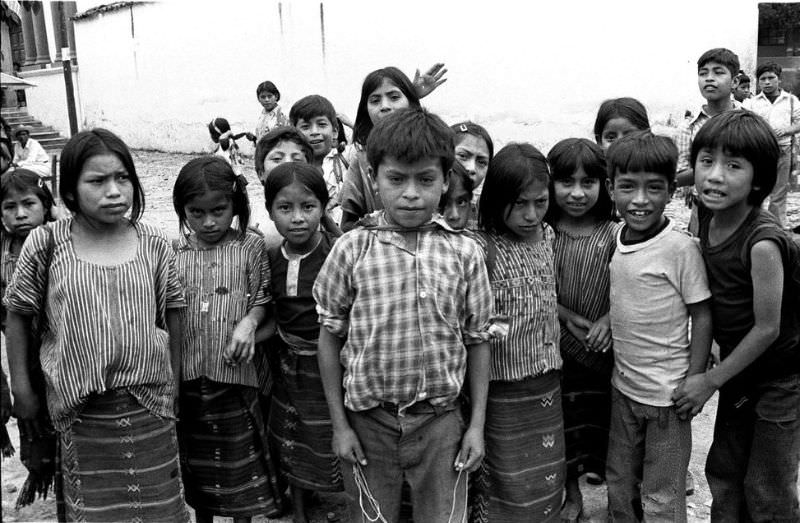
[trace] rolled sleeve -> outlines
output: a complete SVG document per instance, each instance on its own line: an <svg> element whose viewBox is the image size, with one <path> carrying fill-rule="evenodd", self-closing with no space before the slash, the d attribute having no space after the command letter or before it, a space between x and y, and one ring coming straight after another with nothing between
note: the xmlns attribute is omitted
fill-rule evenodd
<svg viewBox="0 0 800 523"><path fill-rule="evenodd" d="M316 308L319 316L319 322L330 332L339 337L346 338L348 327L348 320L354 297L354 293L351 285L353 268L353 258L347 234L336 242L319 272L313 287L313 295L317 304Z"/></svg>
<svg viewBox="0 0 800 523"><path fill-rule="evenodd" d="M478 245L471 241L474 252L467 256L467 261L465 279L469 284L466 295L464 322L462 329L463 341L465 345L473 345L488 341L493 337L497 329L492 329L494 319L492 315L493 309L493 296L485 262Z"/></svg>

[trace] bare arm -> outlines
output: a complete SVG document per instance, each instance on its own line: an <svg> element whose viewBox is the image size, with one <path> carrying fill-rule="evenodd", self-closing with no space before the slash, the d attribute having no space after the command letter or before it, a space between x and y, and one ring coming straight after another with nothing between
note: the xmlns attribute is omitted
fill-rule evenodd
<svg viewBox="0 0 800 523"><path fill-rule="evenodd" d="M484 433L485 416L488 393L489 371L491 360L489 342L484 342L467 348L468 352L468 358L467 367L469 375L471 415L469 425L463 437L460 451L455 464L456 470L466 469L468 473L477 470L485 454Z"/></svg>
<svg viewBox="0 0 800 523"><path fill-rule="evenodd" d="M710 299L697 303L688 305L688 309L691 319L690 363L687 375L689 376L704 372L706 369L711 348L712 334L711 308Z"/></svg>
<svg viewBox="0 0 800 523"><path fill-rule="evenodd" d="M7 314L6 327L6 345L8 358L11 390L14 397L14 407L15 415L21 420L34 420L39 408L39 403L30 382L28 354L29 350L29 334L33 317L8 310Z"/></svg>
<svg viewBox="0 0 800 523"><path fill-rule="evenodd" d="M181 363L183 335L183 327L181 319L181 309L169 308L166 312L166 318L167 328L169 335L169 347L171 358L171 363L175 385L175 393L177 397L181 380Z"/></svg>
<svg viewBox="0 0 800 523"><path fill-rule="evenodd" d="M238 322L231 336L231 341L226 348L223 356L230 366L243 362L249 363L252 359L254 353L255 337L256 331L266 314L266 306L260 305L252 308L245 317Z"/></svg>

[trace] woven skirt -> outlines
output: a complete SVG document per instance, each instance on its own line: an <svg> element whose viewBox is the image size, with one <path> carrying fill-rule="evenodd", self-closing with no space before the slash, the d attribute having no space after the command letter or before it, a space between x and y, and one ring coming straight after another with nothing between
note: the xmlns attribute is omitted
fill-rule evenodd
<svg viewBox="0 0 800 523"><path fill-rule="evenodd" d="M564 434L559 373L554 371L544 375L519 381L490 381L485 427L486 456L483 467L473 477L471 521L499 523L512 522L520 523L558 521L565 478Z"/></svg>
<svg viewBox="0 0 800 523"><path fill-rule="evenodd" d="M259 403L259 392L257 388L213 382L205 377L185 382L181 386L181 408L178 429L181 452L181 459L187 502L196 510L226 517L250 517L262 514L273 517L278 516L283 508L276 470L266 443L266 433Z"/></svg>
<svg viewBox="0 0 800 523"><path fill-rule="evenodd" d="M323 388L316 355L299 355L277 337L272 340L279 359L279 367L274 374L275 384L273 390L269 424L270 437L279 455L280 468L290 484L301 488L319 491L339 491L343 490L341 473L338 461L332 451L332 424Z"/></svg>
<svg viewBox="0 0 800 523"><path fill-rule="evenodd" d="M156 417L143 407L124 389L116 389L105 393L91 395L81 412L69 429L60 434L56 492L59 504L59 520L76 521L176 521L188 521L189 515L185 505L179 465L177 440L174 421Z"/></svg>

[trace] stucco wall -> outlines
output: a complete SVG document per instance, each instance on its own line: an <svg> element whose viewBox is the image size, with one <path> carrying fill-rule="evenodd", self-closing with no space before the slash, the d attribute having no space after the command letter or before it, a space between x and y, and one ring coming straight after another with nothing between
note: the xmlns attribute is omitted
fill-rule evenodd
<svg viewBox="0 0 800 523"><path fill-rule="evenodd" d="M655 121L681 117L686 107L695 111L702 102L696 86L696 60L705 49L727 46L739 54L746 71L754 70L758 16L756 0L728 0L649 2L622 0L608 2L564 1L538 3L498 0L490 2L410 0L400 3L381 0L324 0L325 52L323 56L319 1L216 2L202 1L144 4L76 22L76 42L79 52L81 97L87 126L102 125L118 131L132 146L180 151L200 151L209 143L205 124L214 116L226 116L237 130L252 129L260 110L255 98L255 86L266 78L275 81L283 95L281 105L287 110L296 99L315 92L328 96L337 108L354 118L362 79L371 69L394 64L413 76L414 69L444 60L450 70L447 83L424 103L450 121L469 117L487 126L499 142L525 139L547 148L560 137L589 134L597 107L604 98L631 95L645 103ZM79 12L101 2L78 2Z"/></svg>
<svg viewBox="0 0 800 523"><path fill-rule="evenodd" d="M30 115L59 131L65 137L70 137L70 130L65 91L65 82L63 70L57 63L55 68L32 71L25 71L24 78L34 83L38 86L26 89L27 110ZM73 65L73 82L79 127L83 126L82 121L79 76L78 68Z"/></svg>

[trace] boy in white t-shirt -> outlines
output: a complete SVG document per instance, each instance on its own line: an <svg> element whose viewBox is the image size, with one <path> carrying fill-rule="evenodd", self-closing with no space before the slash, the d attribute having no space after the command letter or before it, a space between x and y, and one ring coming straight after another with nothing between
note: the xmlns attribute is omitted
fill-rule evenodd
<svg viewBox="0 0 800 523"><path fill-rule="evenodd" d="M617 236L617 247L610 264L610 317L616 366L612 378L612 411L607 461L608 507L610 519L616 521L642 520L686 522L685 480L691 452L691 419L679 417L671 398L673 392L687 376L704 371L711 345L710 293L699 243L689 235L673 228L663 212L675 188L675 171L678 151L672 140L645 131L627 136L614 143L608 151L609 190L618 212L625 221Z"/></svg>

